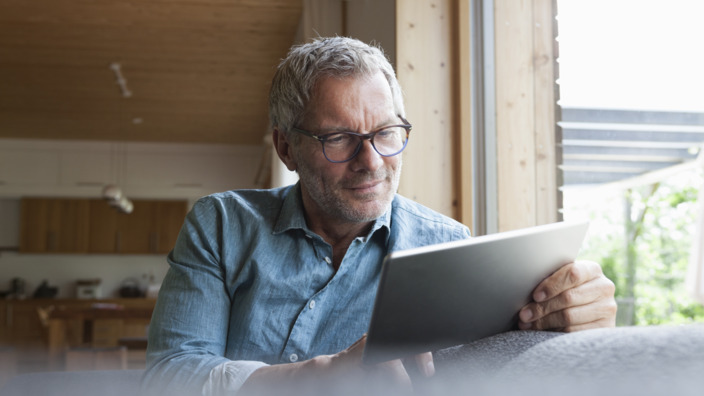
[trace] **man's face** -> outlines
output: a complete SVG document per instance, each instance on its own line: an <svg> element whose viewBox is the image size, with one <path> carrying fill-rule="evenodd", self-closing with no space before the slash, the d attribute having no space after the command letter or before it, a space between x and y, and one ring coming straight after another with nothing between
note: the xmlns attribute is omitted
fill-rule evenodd
<svg viewBox="0 0 704 396"><path fill-rule="evenodd" d="M398 187L402 161L401 154L391 157L382 157L374 149L369 141L365 141L357 156L345 163L331 163L324 156L321 144L313 139L301 137L293 154L301 182L304 205L308 216L320 216L324 220L358 223L372 221L384 213L388 208ZM368 133L389 125L399 124L402 120L395 114L390 87L382 73L378 72L371 78L339 78L328 77L321 79L315 87L305 120L299 127L319 135L341 130Z"/></svg>

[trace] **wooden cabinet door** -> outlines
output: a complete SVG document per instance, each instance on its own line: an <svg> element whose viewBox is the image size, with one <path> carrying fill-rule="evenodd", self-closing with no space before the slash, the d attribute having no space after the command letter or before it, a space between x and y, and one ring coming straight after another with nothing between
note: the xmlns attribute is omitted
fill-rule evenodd
<svg viewBox="0 0 704 396"><path fill-rule="evenodd" d="M21 204L22 218L20 236L20 251L26 253L84 253L88 251L89 221L89 204L87 200L75 199L24 198Z"/></svg>
<svg viewBox="0 0 704 396"><path fill-rule="evenodd" d="M49 251L63 253L86 253L88 249L89 225L89 201L82 199L60 199L56 200L51 200L49 204Z"/></svg>
<svg viewBox="0 0 704 396"><path fill-rule="evenodd" d="M160 201L157 207L157 239L156 253L169 253L173 248L181 228L187 212L187 201Z"/></svg>
<svg viewBox="0 0 704 396"><path fill-rule="evenodd" d="M93 253L109 254L118 252L118 244L117 221L118 215L117 211L113 208L103 199L94 199L90 201L90 218L89 227L90 231L88 252Z"/></svg>
<svg viewBox="0 0 704 396"><path fill-rule="evenodd" d="M118 214L117 222L119 247L118 252L128 254L164 254L169 252L173 247L179 232L187 210L187 201L163 201L135 200L133 213L127 214Z"/></svg>
<svg viewBox="0 0 704 396"><path fill-rule="evenodd" d="M118 246L117 253L134 254L156 253L156 223L156 201L141 201L137 200L133 202L133 212L128 214L122 213L117 213L117 232Z"/></svg>
<svg viewBox="0 0 704 396"><path fill-rule="evenodd" d="M121 213L104 201L96 200L91 202L90 237L90 253L99 253L147 254L156 252L156 201L133 201L134 209L130 214Z"/></svg>
<svg viewBox="0 0 704 396"><path fill-rule="evenodd" d="M129 214L120 213L102 199L70 199L24 198L21 205L22 213L20 251L24 253L90 253L113 254L166 254L172 249L187 211L187 201L134 200L134 211Z"/></svg>
<svg viewBox="0 0 704 396"><path fill-rule="evenodd" d="M20 248L19 251L23 253L46 252L48 243L48 221L49 199L26 198L21 200Z"/></svg>

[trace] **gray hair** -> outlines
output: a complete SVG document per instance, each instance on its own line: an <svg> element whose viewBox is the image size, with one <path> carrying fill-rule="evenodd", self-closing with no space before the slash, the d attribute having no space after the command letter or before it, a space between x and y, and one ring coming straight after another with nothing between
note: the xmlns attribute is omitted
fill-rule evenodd
<svg viewBox="0 0 704 396"><path fill-rule="evenodd" d="M280 62L273 79L269 97L269 112L270 126L286 132L301 122L304 116L311 98L311 93L320 77L370 77L378 71L382 72L390 86L395 110L398 115L405 116L402 94L392 66L380 48L366 44L356 39L344 37L332 37L328 38L317 38L312 42L292 47L285 59Z"/></svg>

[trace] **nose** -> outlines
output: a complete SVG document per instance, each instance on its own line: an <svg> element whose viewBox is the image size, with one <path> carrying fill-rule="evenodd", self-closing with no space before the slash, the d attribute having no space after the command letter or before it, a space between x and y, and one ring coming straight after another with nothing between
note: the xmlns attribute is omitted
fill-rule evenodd
<svg viewBox="0 0 704 396"><path fill-rule="evenodd" d="M353 170L358 171L375 171L384 165L384 159L374 148L370 139L364 139L357 155L352 161Z"/></svg>

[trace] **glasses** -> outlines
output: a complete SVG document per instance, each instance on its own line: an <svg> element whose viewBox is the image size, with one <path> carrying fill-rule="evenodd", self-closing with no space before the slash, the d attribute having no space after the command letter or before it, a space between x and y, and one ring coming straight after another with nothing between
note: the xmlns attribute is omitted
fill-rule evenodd
<svg viewBox="0 0 704 396"><path fill-rule="evenodd" d="M293 127L290 130L318 140L322 145L324 155L327 160L334 163L343 163L352 160L359 152L362 146L364 140L369 140L377 153L384 157L389 157L394 156L402 152L406 147L412 126L408 121L399 115L404 124L386 126L377 131L364 134L346 131L336 132L320 135L316 135L308 131Z"/></svg>

